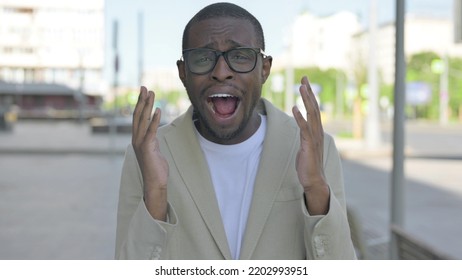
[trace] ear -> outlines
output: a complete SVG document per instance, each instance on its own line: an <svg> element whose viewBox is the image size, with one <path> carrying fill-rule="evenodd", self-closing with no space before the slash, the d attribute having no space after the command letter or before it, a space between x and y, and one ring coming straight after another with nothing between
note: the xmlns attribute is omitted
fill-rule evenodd
<svg viewBox="0 0 462 280"><path fill-rule="evenodd" d="M262 74L262 79L263 83L265 83L270 74L271 69L272 65L272 58L271 56L267 56L267 57L263 59Z"/></svg>
<svg viewBox="0 0 462 280"><path fill-rule="evenodd" d="M181 60L177 60L177 64L178 72L179 77L185 87L186 71L185 66L185 62Z"/></svg>

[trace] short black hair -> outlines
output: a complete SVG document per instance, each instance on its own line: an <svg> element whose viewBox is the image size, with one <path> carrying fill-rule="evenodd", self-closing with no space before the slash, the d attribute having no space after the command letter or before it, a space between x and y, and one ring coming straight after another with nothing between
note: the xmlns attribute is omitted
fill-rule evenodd
<svg viewBox="0 0 462 280"><path fill-rule="evenodd" d="M259 21L249 12L243 8L237 5L230 3L222 2L209 5L200 10L188 23L185 28L183 33L182 46L183 50L187 48L188 36L189 31L191 26L195 23L205 20L216 18L225 17L229 17L248 20L254 27L257 37L257 43L262 50L265 50L265 43L263 30L261 25Z"/></svg>

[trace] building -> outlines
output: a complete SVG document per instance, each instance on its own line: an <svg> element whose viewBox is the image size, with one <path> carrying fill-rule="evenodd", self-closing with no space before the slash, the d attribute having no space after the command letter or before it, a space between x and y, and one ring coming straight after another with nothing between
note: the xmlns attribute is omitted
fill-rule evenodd
<svg viewBox="0 0 462 280"><path fill-rule="evenodd" d="M357 33L362 29L357 15L347 11L343 11L327 16L320 17L313 14L306 10L296 18L288 33L288 37L285 39L287 43L286 50L282 56L275 60L275 68L285 68L288 64L295 68L310 67L319 67L322 69L334 68L346 70L350 69L349 54L352 50L353 35Z"/></svg>
<svg viewBox="0 0 462 280"><path fill-rule="evenodd" d="M36 96L37 100L46 100L38 97L47 95L44 89L68 88L66 95L74 98L76 102L69 102L65 104L84 104L81 100L99 99L103 94L105 85L103 76L104 58L104 0L82 0L78 1L64 0L0 0L0 78L3 96L12 93L6 89L12 86L16 88L29 88L28 94ZM46 103L36 102L33 109L37 110L49 108L60 110L60 107L53 102ZM19 112L33 110L22 106L25 104L13 103L19 106ZM3 98L15 103L22 98ZM56 98L56 92L50 92L51 99ZM15 91L15 95L23 95L22 91ZM83 96L88 98L77 98Z"/></svg>
<svg viewBox="0 0 462 280"><path fill-rule="evenodd" d="M50 118L57 119L73 119L100 115L100 109L102 102L102 97L95 95L81 95L79 91L76 91L69 87L61 84L39 83L32 83L28 82L20 83L7 83L0 81L0 104L4 105L13 105L8 108L12 113L19 114L20 118L46 119ZM0 105L0 111L6 110L6 106L3 109ZM83 115L85 112L86 116Z"/></svg>
<svg viewBox="0 0 462 280"><path fill-rule="evenodd" d="M369 52L369 30L362 28L358 18L354 13L343 11L324 17L316 16L307 11L297 17L287 33L286 44L286 51L275 62L274 69L285 69L288 65L294 68L309 67L318 67L322 69L334 68L344 70L353 81L353 71L359 60L367 67ZM455 57L462 57L462 44L455 43L454 30L454 22L449 18L436 18L407 14L405 24L405 47L406 57L425 51L432 51L442 56L446 54ZM389 84L394 82L395 52L395 28L394 21L380 25L377 29L376 40L376 54L377 64L384 83Z"/></svg>
<svg viewBox="0 0 462 280"><path fill-rule="evenodd" d="M456 44L454 38L454 24L452 20L448 18L442 18L428 17L409 14L405 18L404 42L405 54L406 58L410 58L414 54L429 51L434 52L442 57L446 55L454 57L462 57L462 44ZM377 66L384 84L394 84L395 58L395 23L391 22L379 26L377 30L376 39L376 52ZM354 35L354 42L356 54L367 60L369 53L369 38L368 40L369 33L367 30Z"/></svg>

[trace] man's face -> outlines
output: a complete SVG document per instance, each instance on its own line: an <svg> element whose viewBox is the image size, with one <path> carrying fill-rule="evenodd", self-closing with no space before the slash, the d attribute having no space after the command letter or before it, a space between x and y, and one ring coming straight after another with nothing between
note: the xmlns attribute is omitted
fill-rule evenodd
<svg viewBox="0 0 462 280"><path fill-rule="evenodd" d="M185 62L178 62L179 75L187 91L190 100L198 116L197 128L204 137L213 142L224 144L232 144L239 143L249 138L259 127L260 119L255 109L257 103L261 96L261 88L269 74L271 66L271 58L264 58L258 53L256 66L253 71L246 73L237 73L230 69L223 56L219 57L214 69L205 74L195 74L191 72ZM189 37L186 48L207 48L217 50L222 52L239 47L245 47L258 48L255 29L248 20L225 17L201 21L192 25L189 31Z"/></svg>

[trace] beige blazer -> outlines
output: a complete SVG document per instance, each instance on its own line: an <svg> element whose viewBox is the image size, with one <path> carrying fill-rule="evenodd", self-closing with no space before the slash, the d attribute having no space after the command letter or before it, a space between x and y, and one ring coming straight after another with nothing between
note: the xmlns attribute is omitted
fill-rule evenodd
<svg viewBox="0 0 462 280"><path fill-rule="evenodd" d="M263 99L260 105L262 114L266 114L268 125L258 172L255 184L253 198L239 259L355 259L355 254L351 240L346 214L342 169L338 153L332 138L326 133L324 147L324 167L331 193L329 213L324 216L309 216L304 203L303 190L298 180L295 165L296 154L299 148L299 129L293 118L280 111L267 101ZM132 146L128 146L122 172L117 221L116 258L125 259L232 259L207 165L194 131L192 119L192 107L187 112L169 124L159 129L158 136L161 150L169 165L168 192L168 223L162 222L153 219L147 211L142 198L142 176Z"/></svg>

